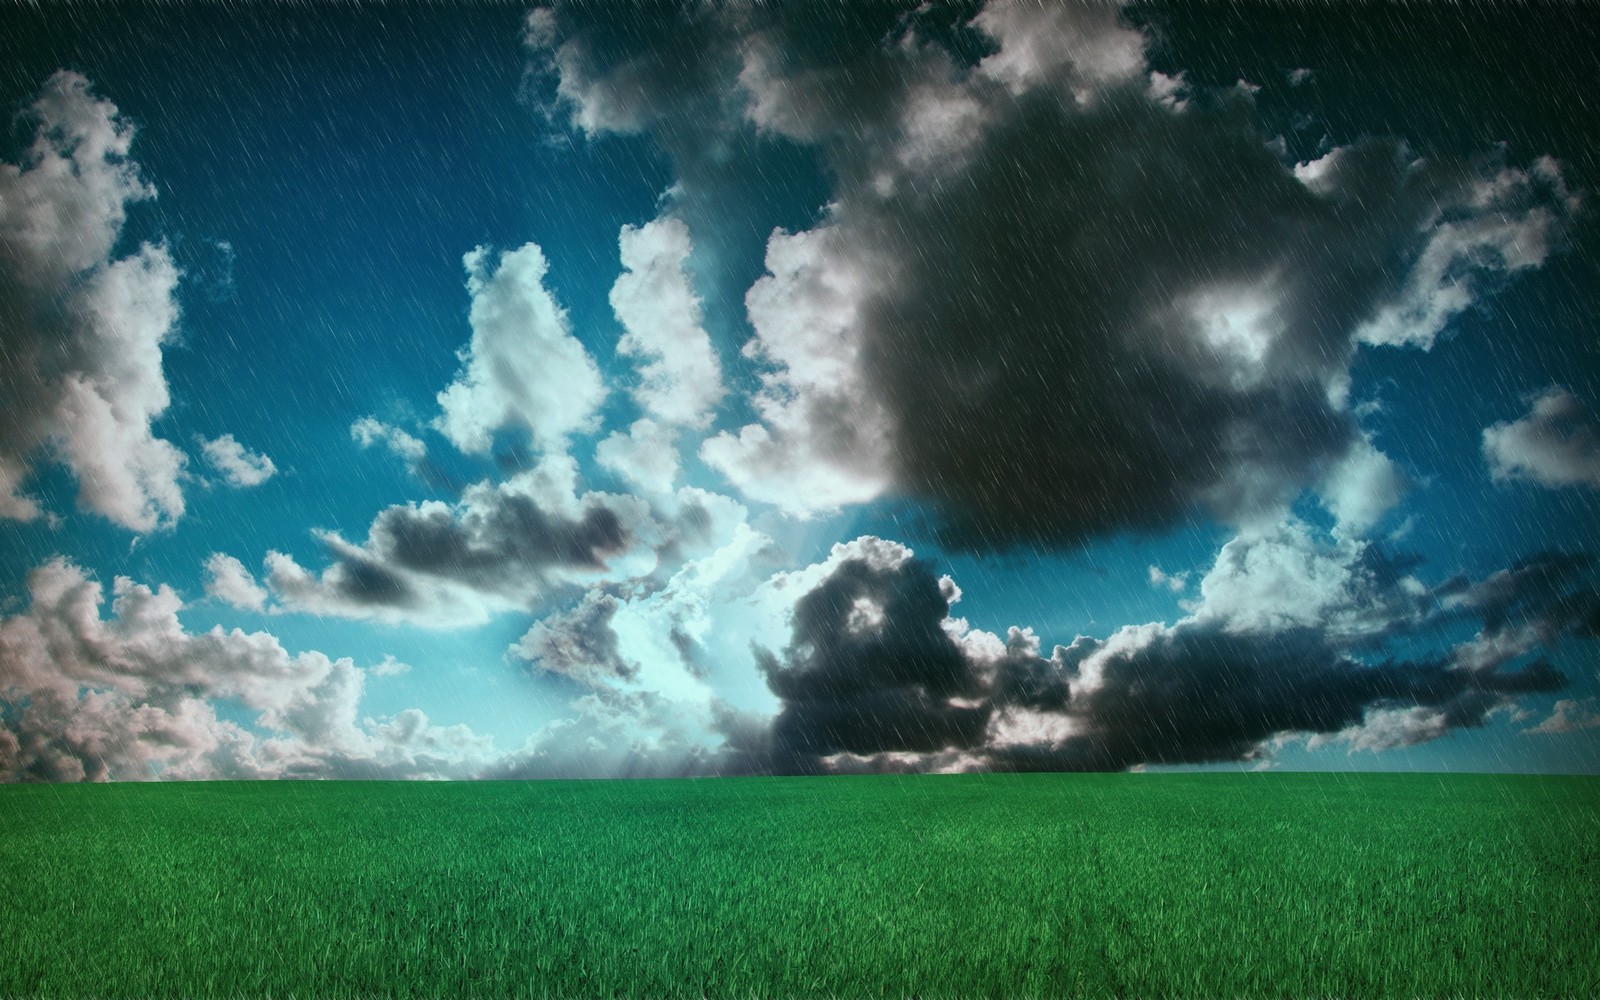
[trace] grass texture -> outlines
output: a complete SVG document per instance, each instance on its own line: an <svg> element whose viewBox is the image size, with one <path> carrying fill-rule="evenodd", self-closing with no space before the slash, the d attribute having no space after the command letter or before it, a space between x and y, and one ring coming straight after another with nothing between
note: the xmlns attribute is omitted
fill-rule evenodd
<svg viewBox="0 0 1600 1000"><path fill-rule="evenodd" d="M1600 779L1424 775L1125 774L422 784L360 783L230 783L0 788L0 995L94 997L213 996L1109 996L1594 996L1600 993Z"/></svg>

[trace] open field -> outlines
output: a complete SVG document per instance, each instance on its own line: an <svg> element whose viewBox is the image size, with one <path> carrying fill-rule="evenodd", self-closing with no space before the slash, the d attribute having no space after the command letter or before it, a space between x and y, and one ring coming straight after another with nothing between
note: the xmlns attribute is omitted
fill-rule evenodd
<svg viewBox="0 0 1600 1000"><path fill-rule="evenodd" d="M0 787L0 995L701 995L1439 995L1594 996L1600 989L1600 778L1244 774L1238 775L1066 775L441 784L247 783Z"/></svg>

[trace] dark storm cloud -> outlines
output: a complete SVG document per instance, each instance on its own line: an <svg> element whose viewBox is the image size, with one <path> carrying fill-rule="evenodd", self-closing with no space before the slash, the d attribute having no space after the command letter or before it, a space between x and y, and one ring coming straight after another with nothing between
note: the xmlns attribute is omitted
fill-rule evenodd
<svg viewBox="0 0 1600 1000"><path fill-rule="evenodd" d="M1237 521L1276 511L1352 457L1372 453L1348 405L1349 366L1360 342L1428 347L1450 319L1507 274L1542 264L1576 203L1551 160L1523 171L1498 158L1418 160L1400 140L1366 139L1296 168L1259 126L1249 88L1209 89L1146 73L1143 36L1118 21L1115 9L996 4L984 9L875 6L869 15L834 9L733 6L693 9L692 27L664 46L617 44L643 28L589 9L542 14L549 61L574 122L586 130L656 134L690 187L732 209L742 196L699 174L707 130L746 136L750 127L819 149L836 177L832 199L804 254L768 258L774 280L751 292L752 354L780 369L753 400L762 422L711 440L701 455L749 494L803 513L807 501L770 479L831 483L811 500L823 510L888 489L926 500L947 544L972 550L1073 542L1124 529L1159 529L1198 508ZM839 344L824 358L810 331L837 322ZM771 317L814 316L795 330Z"/></svg>
<svg viewBox="0 0 1600 1000"><path fill-rule="evenodd" d="M847 194L835 214L848 239L894 270L863 305L859 325L869 389L888 409L897 486L929 501L943 514L942 540L963 548L996 548L1033 540L1069 543L1124 528L1162 528L1199 504L1230 520L1279 507L1362 441L1341 389L1362 325L1408 295L1406 264L1427 253L1429 228L1442 203L1465 212L1478 172L1462 164L1420 164L1386 141L1344 150L1310 188L1285 167L1256 130L1246 96L1234 92L1192 97L1184 113L1173 113L1130 84L1082 108L1069 108L1052 92L1025 94L991 122L960 168L933 187L907 185L886 197L867 187Z"/></svg>
<svg viewBox="0 0 1600 1000"><path fill-rule="evenodd" d="M667 535L643 502L631 497L590 492L581 498L562 491L570 486L570 459L555 463L556 473L542 468L496 485L481 483L469 488L457 505L436 502L391 506L374 517L365 542L359 546L329 532L321 535L332 562L315 576L282 553L268 554L267 584L285 608L348 616L393 618L405 615L439 624L481 621L490 609L528 605L552 587L605 574L615 561Z"/></svg>
<svg viewBox="0 0 1600 1000"><path fill-rule="evenodd" d="M1480 619L1486 631L1497 632L1518 625L1532 625L1560 632L1574 631L1585 635L1600 635L1600 583L1595 577L1596 559L1585 552L1548 551L1528 556L1474 584L1458 577L1441 586L1438 596L1446 607L1458 608Z"/></svg>
<svg viewBox="0 0 1600 1000"><path fill-rule="evenodd" d="M1261 759L1275 739L1308 739L1376 750L1424 742L1463 728L1476 728L1520 697L1559 691L1568 681L1544 656L1567 637L1594 635L1596 591L1587 556L1541 554L1477 582L1453 581L1429 591L1407 574L1414 564L1364 544L1338 543L1320 553L1325 563L1295 584L1306 593L1279 595L1280 612L1240 616L1235 600L1253 574L1276 580L1281 565L1309 566L1305 540L1290 533L1246 561L1220 556L1196 613L1174 625L1127 626L1103 640L1084 636L1044 657L1032 632L1014 628L1005 642L951 618L956 586L900 547L869 538L794 603L791 636L780 656L757 647L754 655L781 707L765 725L733 712L719 723L725 749L709 766L726 771L851 772L963 768L1113 770L1148 764L1198 764ZM1387 645L1464 619L1484 623L1478 634L1439 653L1396 655Z"/></svg>
<svg viewBox="0 0 1600 1000"><path fill-rule="evenodd" d="M493 612L530 609L561 588L649 578L697 556L745 518L744 507L726 498L690 487L647 501L637 496L577 489L577 463L569 456L551 456L506 481L474 483L455 504L436 501L391 506L377 513L360 545L328 531L319 534L331 562L315 573L279 551L267 554L265 581L280 609L448 627L483 623Z"/></svg>
<svg viewBox="0 0 1600 1000"><path fill-rule="evenodd" d="M776 751L822 756L840 752L867 754L893 750L926 752L951 747L969 747L981 741L991 710L987 704L951 703L979 694L983 686L970 660L941 626L950 605L929 565L913 560L898 566L875 566L863 559L848 560L795 605L793 635L782 660L763 652L759 661L771 689L785 704L772 726Z"/></svg>
<svg viewBox="0 0 1600 1000"><path fill-rule="evenodd" d="M1070 662L1079 669L1096 654L1092 681L1080 672L1071 712L1084 731L1050 747L1028 746L1000 750L994 759L997 766L1117 770L1138 764L1203 763L1252 759L1265 740L1287 733L1335 733L1358 726L1372 709L1417 708L1435 709L1449 729L1482 725L1487 712L1510 696L1559 690L1566 679L1540 660L1516 672L1459 670L1437 661L1361 664L1332 647L1313 629L1270 635L1231 635L1216 627L1181 625L1121 650L1090 640L1075 644Z"/></svg>
<svg viewBox="0 0 1600 1000"><path fill-rule="evenodd" d="M392 507L377 515L370 532L369 545L395 567L428 575L452 578L488 590L504 585L512 577L553 567L602 568L607 557L623 551L630 539L616 511L595 504L574 518L546 510L531 496L506 495L498 502L459 520L447 510Z"/></svg>

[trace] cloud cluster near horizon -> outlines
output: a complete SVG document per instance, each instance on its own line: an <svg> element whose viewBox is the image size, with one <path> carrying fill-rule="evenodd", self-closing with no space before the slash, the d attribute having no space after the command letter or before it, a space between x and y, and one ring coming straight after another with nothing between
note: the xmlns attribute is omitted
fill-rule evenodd
<svg viewBox="0 0 1600 1000"><path fill-rule="evenodd" d="M360 541L320 528L321 566L279 551L207 558L206 595L239 610L453 630L520 614L530 625L503 655L531 679L572 693L572 712L507 751L462 726L439 728L416 709L379 721L359 716L364 678L398 673L391 657L368 670L318 652L291 654L267 632L185 631L176 593L115 577L111 618L89 572L60 559L33 571L28 608L0 622L0 772L10 777L479 776L1115 768L1260 759L1288 739L1382 751L1468 728L1567 681L1545 658L1565 640L1600 635L1596 572L1582 553L1545 553L1481 579L1425 583L1378 538L1409 482L1365 426L1351 368L1361 351L1429 351L1457 317L1517 273L1544 265L1582 205L1555 160L1419 158L1399 139L1366 139L1293 163L1260 127L1250 87L1206 88L1148 70L1145 37L1105 8L997 4L959 26L984 42L971 58L938 41L925 9L867 15L740 5L672 9L659 32L582 4L537 9L527 19L525 45L555 128L651 138L678 172L657 217L621 227L607 302L622 332L609 359L575 329L540 244L466 251L467 338L430 414L406 428L367 415L349 424L350 446L386 448L424 479L434 441L470 458L512 440L529 461L439 499L391 503L375 514ZM82 505L135 532L173 525L182 514L186 456L150 428L169 403L160 352L175 328L177 271L163 246L114 257L127 204L153 196L130 157L132 131L82 77L58 73L36 104L39 135L26 163L0 173L4 276L15 427L0 446L0 514L38 516L22 485L43 454L76 474ZM1065 551L1127 531L1160 532L1209 517L1232 536L1195 582L1150 566L1150 583L1190 595L1179 621L1134 623L1051 647L1025 622L998 636L954 616L961 587L899 541L864 535L797 569L770 527L884 499L915 505L946 552ZM760 168L740 151L778 141L817 151L835 182L812 227L766 236L763 274L739 294L749 339L723 346L707 330L706 274ZM1485 474L1553 487L1596 488L1594 418L1573 392L1552 386L1524 417L1483 431ZM200 442L205 460L233 487L260 486L277 467L227 434ZM1560 734L1589 724L1572 700L1530 732ZM218 717L219 700L244 706L254 729Z"/></svg>

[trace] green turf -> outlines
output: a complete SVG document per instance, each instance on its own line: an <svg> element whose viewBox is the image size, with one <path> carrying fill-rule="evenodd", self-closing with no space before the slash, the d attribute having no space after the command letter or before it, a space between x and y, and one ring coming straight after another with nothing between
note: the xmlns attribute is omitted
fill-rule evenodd
<svg viewBox="0 0 1600 1000"><path fill-rule="evenodd" d="M1235 775L994 776L444 784L242 783L0 788L0 995L112 996L201 995L768 995L1593 996L1600 992L1600 779L1507 776Z"/></svg>

